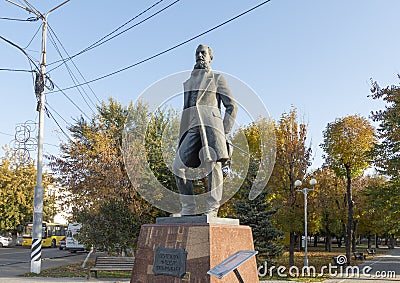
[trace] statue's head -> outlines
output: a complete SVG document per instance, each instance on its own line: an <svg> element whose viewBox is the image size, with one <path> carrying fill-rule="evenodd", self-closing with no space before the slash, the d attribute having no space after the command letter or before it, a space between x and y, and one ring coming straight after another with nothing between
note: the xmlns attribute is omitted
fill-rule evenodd
<svg viewBox="0 0 400 283"><path fill-rule="evenodd" d="M209 69L210 67L211 62L213 59L213 50L209 47L205 45L201 44L197 47L195 55L196 63L194 68L197 69Z"/></svg>

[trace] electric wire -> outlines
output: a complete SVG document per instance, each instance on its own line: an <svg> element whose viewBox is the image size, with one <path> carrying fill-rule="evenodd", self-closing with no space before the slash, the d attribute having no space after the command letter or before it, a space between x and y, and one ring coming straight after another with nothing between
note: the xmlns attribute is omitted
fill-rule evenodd
<svg viewBox="0 0 400 283"><path fill-rule="evenodd" d="M53 30L49 28L49 32L50 30L49 37L49 38L51 42L55 48L61 58L63 58L63 57L53 37ZM79 82L76 78L67 64L65 64L65 65L70 76L72 80L72 82L76 85L77 83L75 82ZM93 113L95 112L85 98L82 92L81 93L81 88L82 88L83 92L84 90L82 87L80 88L77 88L77 89L81 96L84 101L89 108ZM85 93L86 95L92 103L94 105L95 105L91 99L89 97L85 91Z"/></svg>
<svg viewBox="0 0 400 283"><path fill-rule="evenodd" d="M79 87L81 88L77 88L82 98L86 104L90 109L93 113L95 112L85 98L81 91L82 88L82 90L90 102L96 107L95 103L93 102L83 87ZM55 41L54 42L53 34L55 35L54 31L49 27L50 33L49 32L51 42L57 51L60 57L64 59ZM70 76L72 80L72 81L75 85L77 84L78 80L68 65L69 64L65 64L65 65ZM57 40L61 43L58 39L57 37Z"/></svg>
<svg viewBox="0 0 400 283"><path fill-rule="evenodd" d="M67 125L71 125L71 123L69 122L63 117L52 107L51 106L47 101L45 103L46 107L50 108L53 112L59 116Z"/></svg>
<svg viewBox="0 0 400 283"><path fill-rule="evenodd" d="M25 50L16 44L0 35L0 39L1 39L6 42L20 50L28 59L30 62L34 64L36 70L39 71L39 69L37 65L37 64Z"/></svg>
<svg viewBox="0 0 400 283"><path fill-rule="evenodd" d="M177 0L172 3L161 9L139 22L130 27L103 41L100 40L79 52L73 55L69 58L66 60L70 60L82 54L99 46L118 36L122 34L135 27L136 27L150 19L169 8L180 1L181 0ZM64 62L55 67L48 72L50 72L56 69L61 66ZM60 60L47 64L50 65L61 62L61 60ZM115 29L118 30L119 28ZM138 16L134 17L137 18L137 17ZM109 35L105 36L106 37Z"/></svg>
<svg viewBox="0 0 400 283"><path fill-rule="evenodd" d="M2 36L0 36L0 39L4 40L6 42L15 47L23 53L26 57L31 68L31 70L33 70L35 69L37 71L32 71L32 77L33 85L35 85L35 78L34 73L40 73L40 71L38 67L38 63L36 63L30 55L22 48L16 44L11 41L7 39ZM32 67L34 66L34 68ZM32 65L33 63L33 66Z"/></svg>
<svg viewBox="0 0 400 283"><path fill-rule="evenodd" d="M0 131L0 135L1 134L9 136L14 137L14 135L6 133Z"/></svg>
<svg viewBox="0 0 400 283"><path fill-rule="evenodd" d="M33 36L26 46L26 47L23 48L24 50L27 49L34 39L38 33L42 26L42 23L41 23Z"/></svg>
<svg viewBox="0 0 400 283"><path fill-rule="evenodd" d="M23 0L26 5L37 15L39 15L40 18L43 19L45 18L43 14L38 11L34 6L27 1L25 0Z"/></svg>
<svg viewBox="0 0 400 283"><path fill-rule="evenodd" d="M122 28L148 11L163 1L165 0L159 0L159 1L155 3L135 16L117 28L111 32L104 36L100 39L92 44L88 47L83 50L86 50L98 44L102 41L116 32ZM124 32L126 31L125 29Z"/></svg>
<svg viewBox="0 0 400 283"><path fill-rule="evenodd" d="M73 142L69 135L68 135L60 125L53 115L48 109L47 112L58 127L65 136L71 143Z"/></svg>
<svg viewBox="0 0 400 283"><path fill-rule="evenodd" d="M50 31L54 36L57 40L64 51L67 55L69 58L70 56L66 49L59 38L58 38L56 33L54 31L50 25L48 25ZM77 66L73 60L71 58L71 62L80 75L82 79L86 82L86 80L82 73ZM98 103L101 103L100 99L98 97L92 88L91 88L89 84L88 86L91 92L97 100ZM96 107L96 104L92 101L90 97L86 92L84 88L82 88L82 89L92 104ZM64 59L61 54L59 51L60 56ZM65 62L65 64L68 69L68 66ZM75 76L74 76L77 81L79 82L76 78Z"/></svg>
<svg viewBox="0 0 400 283"><path fill-rule="evenodd" d="M0 68L0 71L4 71L19 72L27 72L31 73L36 72L32 70L16 69L4 68Z"/></svg>
<svg viewBox="0 0 400 283"><path fill-rule="evenodd" d="M56 92L60 92L75 106L84 116L90 120L90 118L76 103L65 93L63 89L61 89L58 85L53 82L55 87L58 89ZM53 92L49 92L47 93L51 93Z"/></svg>
<svg viewBox="0 0 400 283"><path fill-rule="evenodd" d="M3 132L0 131L0 134L12 137L15 137L15 133L14 135L12 134L7 133ZM43 144L48 145L58 147L58 145L56 145L48 143L45 143Z"/></svg>
<svg viewBox="0 0 400 283"><path fill-rule="evenodd" d="M42 144L56 147L60 147L57 145L43 142L45 143Z"/></svg>
<svg viewBox="0 0 400 283"><path fill-rule="evenodd" d="M59 90L65 91L85 84L89 84L106 78L127 70L137 66L153 59L171 51L192 41L225 25L235 20L256 9L266 4L272 0L267 0L229 19L205 31L186 40L176 45L144 59L128 66L118 70L96 78L89 81L85 83L74 86L67 87ZM58 91L52 91L51 94Z"/></svg>
<svg viewBox="0 0 400 283"><path fill-rule="evenodd" d="M0 17L0 20L5 20L16 21L29 22L33 22L39 20L39 18L37 17L30 17L26 19L9 18L6 17Z"/></svg>
<svg viewBox="0 0 400 283"><path fill-rule="evenodd" d="M35 75L37 72L38 71L33 71L31 74L32 81L32 85L35 86ZM32 63L29 59L28 62L30 66L31 70L32 70L34 69L32 65Z"/></svg>

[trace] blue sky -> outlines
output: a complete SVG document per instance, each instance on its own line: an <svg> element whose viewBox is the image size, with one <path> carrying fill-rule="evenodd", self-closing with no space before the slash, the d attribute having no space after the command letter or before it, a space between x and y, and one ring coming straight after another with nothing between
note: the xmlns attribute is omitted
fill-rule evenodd
<svg viewBox="0 0 400 283"><path fill-rule="evenodd" d="M325 126L336 118L357 114L367 117L371 111L381 109L383 104L368 97L371 77L384 86L398 83L396 74L400 72L400 40L398 34L398 12L400 8L400 0L339 0L333 1L311 0L273 0L263 6L220 28L154 59L89 85L101 101L112 97L124 104L136 99L148 86L160 79L174 73L191 69L194 62L194 52L198 44L204 43L214 48L213 68L233 75L249 85L263 101L273 118L277 119L294 105L298 110L300 119L307 122L315 160L313 168L322 164L320 144ZM91 80L133 64L169 48L215 26L264 1L213 0L196 1L181 0L155 17L96 48L76 57L73 61L87 81ZM157 1L116 1L72 0L49 15L48 23L71 56L89 46ZM0 71L2 106L0 113L0 145L8 144L13 138L16 124L31 120L37 120L36 103L31 75L27 73ZM41 22L23 22L0 20L0 35L12 41L22 47L26 47L39 27ZM64 130L67 124L58 115L69 122L83 114L62 93L56 92L45 95L54 116ZM30 69L27 58L18 49L0 40L0 68ZM53 120L45 118L45 152L58 153L57 145L65 138ZM0 17L25 19L31 16L25 11L5 1L0 0ZM62 88L74 85L65 66L50 72L52 80ZM92 112L75 88L64 92L84 112L90 116ZM40 57L40 32L25 50L37 61ZM62 2L33 0L29 2L43 13ZM55 66L50 63L61 59L49 39L48 44L48 70ZM174 1L165 0L130 25L139 21ZM79 81L83 81L74 66L68 64ZM94 94L85 86L88 96L95 102ZM18 4L24 1L14 0Z"/></svg>

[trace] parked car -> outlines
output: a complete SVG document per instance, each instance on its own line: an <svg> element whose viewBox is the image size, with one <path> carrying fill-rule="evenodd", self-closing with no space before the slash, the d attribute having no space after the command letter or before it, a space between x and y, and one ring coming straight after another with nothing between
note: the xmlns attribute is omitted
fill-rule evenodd
<svg viewBox="0 0 400 283"><path fill-rule="evenodd" d="M66 235L66 250L68 250L72 253L74 253L78 251L83 251L86 249L85 248L84 244L80 243L77 237L82 226L82 224L78 223L69 223L68 225L68 229Z"/></svg>
<svg viewBox="0 0 400 283"><path fill-rule="evenodd" d="M14 245L13 242L13 241L11 237L8 237L0 236L0 248L3 247L10 247Z"/></svg>
<svg viewBox="0 0 400 283"><path fill-rule="evenodd" d="M59 250L65 250L66 248L66 237L63 237L59 242L58 246Z"/></svg>
<svg viewBox="0 0 400 283"><path fill-rule="evenodd" d="M15 243L16 246L22 246L23 237L22 236L18 236Z"/></svg>

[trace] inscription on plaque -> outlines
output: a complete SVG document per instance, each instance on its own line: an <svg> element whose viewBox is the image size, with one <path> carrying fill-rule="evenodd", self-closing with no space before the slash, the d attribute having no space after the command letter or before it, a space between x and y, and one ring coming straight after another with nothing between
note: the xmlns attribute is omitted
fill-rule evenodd
<svg viewBox="0 0 400 283"><path fill-rule="evenodd" d="M158 247L155 251L154 262L152 270L155 275L166 275L181 278L185 275L186 271L186 251L180 247L179 249L167 248Z"/></svg>

